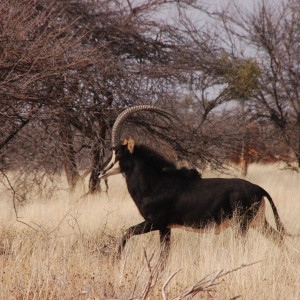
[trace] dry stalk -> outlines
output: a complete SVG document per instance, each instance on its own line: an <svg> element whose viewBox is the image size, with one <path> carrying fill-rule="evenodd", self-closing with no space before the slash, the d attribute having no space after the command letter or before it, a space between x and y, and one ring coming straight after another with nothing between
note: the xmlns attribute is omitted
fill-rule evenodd
<svg viewBox="0 0 300 300"><path fill-rule="evenodd" d="M211 279L207 279L208 276L206 276L199 281L195 284L184 291L171 300L189 299L193 297L197 294L201 292L203 292L207 293L209 297L213 297L209 294L213 291L213 287L220 284L220 281L216 281L223 277L229 274L237 271L243 268L251 266L260 262L261 262L261 260L253 263L247 264L243 264L240 266L231 270L227 271L224 274L224 270L218 271L216 275ZM241 296L237 296L231 299L236 299L240 297ZM165 296L164 300L168 300Z"/></svg>
<svg viewBox="0 0 300 300"><path fill-rule="evenodd" d="M130 298L130 300L134 300L135 298L134 299L134 294L136 290L137 283L146 266L146 263L145 263L137 275L136 278L132 291Z"/></svg>
<svg viewBox="0 0 300 300"><path fill-rule="evenodd" d="M167 298L166 289L171 280L175 277L178 272L182 270L183 269L180 269L178 270L172 274L171 275L166 281L163 286L162 290L162 294L163 300L167 300Z"/></svg>
<svg viewBox="0 0 300 300"><path fill-rule="evenodd" d="M154 256L154 252L148 257L144 248L144 253L145 263L137 275L129 300L145 300L149 295L158 282L158 278L164 273L160 271L161 264L160 260L156 263L154 267L151 266L151 262ZM212 278L208 278L209 275L205 276L201 279L195 284L189 287L178 295L169 300L183 300L190 299L197 295L198 293L203 292L207 294L208 298L212 298L211 292L214 292L214 287L220 284L219 279L229 274L237 271L246 267L248 267L261 262L261 260L253 263L247 264L243 264L240 266L225 272L222 270L218 271ZM140 296L135 297L134 294L136 290L138 280L147 266L150 275L148 280L144 286L143 290ZM162 287L162 300L168 300L167 292L166 290L169 284L172 280L181 270L181 268L170 275L164 283ZM238 295L229 300L234 300L239 298L242 296Z"/></svg>
<svg viewBox="0 0 300 300"><path fill-rule="evenodd" d="M18 215L16 205L16 198L18 195L10 181L7 175L2 171L1 172L3 176L4 176L8 183L13 196L12 202L13 200L13 206L16 218L16 221L25 225L29 227L35 231L38 232L38 230L29 224L23 221L21 221L19 216Z"/></svg>
<svg viewBox="0 0 300 300"><path fill-rule="evenodd" d="M151 262L154 256L154 251L150 256L149 258L147 255L145 249L144 250L144 256L146 263L145 263L148 269L150 275L148 280L144 287L142 294L140 298L142 300L148 299L147 298L147 297L153 289L157 283L159 277L162 273L161 272L161 259L159 259L157 263L153 266L155 267L151 267Z"/></svg>

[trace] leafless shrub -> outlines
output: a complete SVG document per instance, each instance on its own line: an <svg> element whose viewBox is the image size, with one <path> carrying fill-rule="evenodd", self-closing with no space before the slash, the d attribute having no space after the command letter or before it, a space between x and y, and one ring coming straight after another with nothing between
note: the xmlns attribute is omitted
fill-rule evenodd
<svg viewBox="0 0 300 300"><path fill-rule="evenodd" d="M170 297L168 296L167 291L168 286L172 280L181 270L181 269L174 272L163 282L161 290L161 298L165 300L170 300L191 299L199 294L207 299L214 299L213 294L216 290L217 286L221 283L220 279L228 275L244 268L249 267L260 262L260 261L248 264L244 264L228 271L221 270L210 275L205 276L196 283L188 287L177 295ZM149 257L144 250L144 258L145 262L143 266L140 270L136 277L136 279L132 289L131 295L129 299L134 300L144 300L148 298L153 290L159 283L159 278L161 281L163 275L165 274L162 267L162 261L158 260L152 267L152 261L154 256L153 252ZM141 274L146 271L147 270L149 274L148 279L143 285L142 291L140 295L136 296L134 295L136 291L137 283L140 279ZM236 299L240 298L240 296L237 296L231 299Z"/></svg>

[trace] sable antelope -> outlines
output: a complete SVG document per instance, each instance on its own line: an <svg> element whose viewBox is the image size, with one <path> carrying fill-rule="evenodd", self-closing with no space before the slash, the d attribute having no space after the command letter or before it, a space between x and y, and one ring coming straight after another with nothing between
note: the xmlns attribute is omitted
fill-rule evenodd
<svg viewBox="0 0 300 300"><path fill-rule="evenodd" d="M127 241L132 236L158 230L160 234L161 247L168 254L170 243L171 228L180 228L194 230L200 232L209 226L214 225L216 234L222 229L230 225L228 221L236 214L239 219L239 231L244 236L251 224L259 214L262 219L262 232L267 236L271 236L276 240L281 241L286 232L273 201L269 194L259 186L242 179L203 179L196 169L176 168L175 164L153 150L143 145L136 145L132 139L128 139L122 144L120 138L121 125L133 113L144 111L149 111L166 116L169 114L161 109L151 106L143 105L129 108L123 111L115 121L112 131L112 156L100 173L100 178L106 178L112 175L122 173L126 180L128 190L140 213L145 221L128 229L123 236L119 245L118 251L121 252ZM274 215L278 231L271 227L265 218L264 209L264 196L268 199Z"/></svg>

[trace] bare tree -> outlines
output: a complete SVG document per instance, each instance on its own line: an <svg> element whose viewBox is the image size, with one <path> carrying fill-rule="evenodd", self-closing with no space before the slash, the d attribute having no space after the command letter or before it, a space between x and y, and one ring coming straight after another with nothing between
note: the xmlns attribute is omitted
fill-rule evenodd
<svg viewBox="0 0 300 300"><path fill-rule="evenodd" d="M286 146L286 152L293 153L298 162L298 166L300 166L300 144L299 140L300 132L300 104L299 93L300 89L299 80L299 68L300 64L299 57L299 34L300 24L299 20L300 8L298 1L290 0L286 0L275 6L271 2L265 1L259 3L252 12L244 11L235 6L231 12L227 11L219 14L223 22L223 28L232 42L235 56L244 57L252 57L258 65L260 70L258 88L246 104L248 112L256 119L267 121L273 125L274 131L273 137L276 138L276 142L280 142ZM237 51L237 49L242 49L242 51Z"/></svg>
<svg viewBox="0 0 300 300"><path fill-rule="evenodd" d="M152 121L138 115L130 121L139 126L141 131L151 133L153 144L159 139L161 149L167 147L174 158L187 160L192 164L203 168L209 164L219 169L233 147L240 147L243 134L238 126L242 121L233 111L233 106L226 108L226 103L236 100L248 101L257 89L260 70L257 60L236 56L224 46L215 30L196 27L187 13L189 7L203 14L203 10L198 1L180 1L146 0L138 3L131 1L71 1L56 2L45 0L35 3L29 0L21 2L5 0L0 3L0 11L3 16L0 25L1 52L0 61L0 109L2 122L0 148L10 166L31 174L35 173L37 181L41 170L53 174L64 169L70 189L74 189L84 168L90 170L89 187L90 193L100 190L98 175L99 169L105 159L111 127L117 115L126 107L135 104L155 104L166 108L178 118L172 120L172 125L159 122L154 127ZM178 22L168 22L159 16L163 9L172 9ZM236 121L234 126L227 124L226 120ZM245 101L246 113L249 106Z"/></svg>
<svg viewBox="0 0 300 300"><path fill-rule="evenodd" d="M28 0L23 2L3 0L0 5L2 18L0 31L1 49L0 108L4 123L2 131L1 150L9 156L13 166L23 166L22 170L32 172L33 168L58 170L60 165L64 166L70 189L75 187L79 177L81 167L91 168L90 191L96 191L99 184L97 175L105 154L106 141L109 137L109 130L117 114L125 107L137 103L147 103L169 105L179 87L186 86L193 55L187 53L190 44L178 43L182 35L180 29L152 18L154 13L164 6L177 5L177 1L144 1L135 6L129 1L74 1L54 2L45 0L37 3ZM47 136L40 145L34 142L42 136ZM179 5L189 5L194 1L182 1ZM88 161L82 157L85 155L89 157ZM190 63L184 62L187 57Z"/></svg>

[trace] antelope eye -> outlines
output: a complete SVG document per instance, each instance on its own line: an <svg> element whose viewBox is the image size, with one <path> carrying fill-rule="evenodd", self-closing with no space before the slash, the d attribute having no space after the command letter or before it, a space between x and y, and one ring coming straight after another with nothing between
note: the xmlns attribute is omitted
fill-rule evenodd
<svg viewBox="0 0 300 300"><path fill-rule="evenodd" d="M117 159L118 158L121 156L121 152L119 148L118 150L116 150L115 154Z"/></svg>

